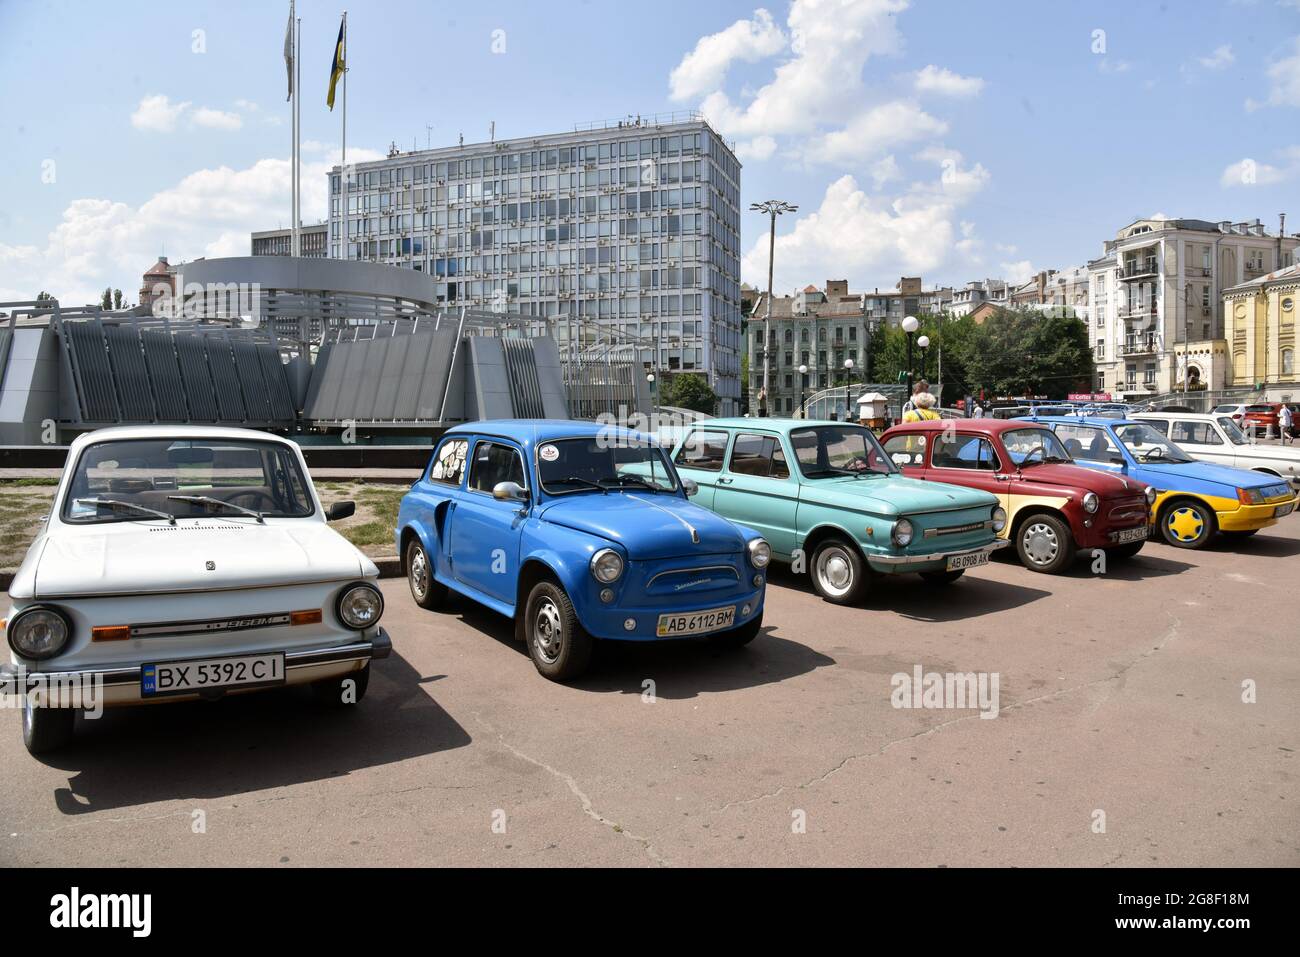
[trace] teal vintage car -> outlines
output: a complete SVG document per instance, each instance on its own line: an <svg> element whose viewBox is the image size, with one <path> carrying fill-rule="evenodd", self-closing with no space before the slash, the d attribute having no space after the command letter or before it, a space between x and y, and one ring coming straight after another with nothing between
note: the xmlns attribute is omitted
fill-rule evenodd
<svg viewBox="0 0 1300 957"><path fill-rule="evenodd" d="M988 563L990 553L1009 544L996 538L1007 518L995 495L983 491L904 477L869 429L844 422L761 418L720 418L693 423L677 442L671 455L679 473L697 485L693 501L758 531L770 544L774 557L810 574L815 590L826 600L844 605L861 599L878 576L914 572L930 582L949 584L970 568Z"/></svg>

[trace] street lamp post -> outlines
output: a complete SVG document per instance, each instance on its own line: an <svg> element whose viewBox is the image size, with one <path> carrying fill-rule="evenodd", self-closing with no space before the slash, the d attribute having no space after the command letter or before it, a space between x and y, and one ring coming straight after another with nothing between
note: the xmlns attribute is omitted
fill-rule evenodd
<svg viewBox="0 0 1300 957"><path fill-rule="evenodd" d="M850 358L844 360L844 365L846 377L846 412L845 421L849 421L852 414L852 400L851 396L852 388L852 377L854 365L854 360Z"/></svg>
<svg viewBox="0 0 1300 957"><path fill-rule="evenodd" d="M906 401L910 401L913 389L913 352L912 354L914 336L919 326L918 320L913 316L906 316L902 321L901 326L907 336L906 369L907 392Z"/></svg>
<svg viewBox="0 0 1300 957"><path fill-rule="evenodd" d="M775 237L775 223L777 215L797 212L798 206L779 200L769 200L751 204L750 210L768 213L770 218L769 256L769 277L764 330L763 371L763 383L761 392L759 413L760 417L767 417L767 398L769 394L769 356L771 345L771 329L770 324L772 311Z"/></svg>
<svg viewBox="0 0 1300 957"><path fill-rule="evenodd" d="M652 411L658 411L658 405L655 392L656 384L656 378L655 373L651 372L646 375L646 380L649 385Z"/></svg>
<svg viewBox="0 0 1300 957"><path fill-rule="evenodd" d="M920 379L925 380L927 375L926 356L930 343L928 336L922 335L917 340L917 345L920 350Z"/></svg>
<svg viewBox="0 0 1300 957"><path fill-rule="evenodd" d="M801 364L798 368L801 378L801 391L800 418L807 418L807 411L806 406L807 398L808 376L809 367L805 364Z"/></svg>

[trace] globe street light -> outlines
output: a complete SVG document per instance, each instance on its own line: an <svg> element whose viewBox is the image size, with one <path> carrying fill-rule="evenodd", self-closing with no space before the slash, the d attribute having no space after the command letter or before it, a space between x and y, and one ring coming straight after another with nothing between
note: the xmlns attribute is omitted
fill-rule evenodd
<svg viewBox="0 0 1300 957"><path fill-rule="evenodd" d="M920 368L921 378L924 380L926 376L926 353L929 347L930 343L928 336L922 335L917 340L917 345L920 350Z"/></svg>
<svg viewBox="0 0 1300 957"><path fill-rule="evenodd" d="M906 316L902 321L901 326L907 336L907 344L906 361L907 401L910 402L913 390L913 375L912 370L913 362L912 351L914 335L919 327L919 321L913 316Z"/></svg>
<svg viewBox="0 0 1300 957"><path fill-rule="evenodd" d="M846 416L845 421L849 421L852 411L851 395L852 383L852 374L854 366L854 361L850 358L844 360L844 366L846 373Z"/></svg>
<svg viewBox="0 0 1300 957"><path fill-rule="evenodd" d="M652 404L652 409L657 407L655 400L655 387L656 377L653 372L649 372L646 376Z"/></svg>
<svg viewBox="0 0 1300 957"><path fill-rule="evenodd" d="M798 206L779 200L768 200L760 203L752 203L750 207L752 211L769 213L770 219L769 264L769 277L764 330L763 369L763 381L760 397L759 416L763 417L767 415L766 403L769 392L769 356L771 344L771 332L770 325L772 310L775 236L775 223L777 215L797 212Z"/></svg>
<svg viewBox="0 0 1300 957"><path fill-rule="evenodd" d="M801 393L800 418L807 418L806 404L807 400L807 392L809 367L805 364L801 364L798 368L801 378Z"/></svg>

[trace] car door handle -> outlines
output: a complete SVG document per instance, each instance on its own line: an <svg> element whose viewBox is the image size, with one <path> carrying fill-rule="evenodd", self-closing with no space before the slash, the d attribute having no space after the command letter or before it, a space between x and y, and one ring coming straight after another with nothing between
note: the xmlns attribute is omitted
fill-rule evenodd
<svg viewBox="0 0 1300 957"><path fill-rule="evenodd" d="M733 479L729 478L721 477L717 480L717 484L722 485L727 485L733 483Z"/></svg>

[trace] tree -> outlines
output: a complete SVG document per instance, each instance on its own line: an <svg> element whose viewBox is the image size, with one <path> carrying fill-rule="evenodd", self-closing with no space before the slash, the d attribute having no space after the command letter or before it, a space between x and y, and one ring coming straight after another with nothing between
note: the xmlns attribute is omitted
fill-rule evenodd
<svg viewBox="0 0 1300 957"><path fill-rule="evenodd" d="M107 311L112 309L112 291L111 287L106 287L101 296L100 306Z"/></svg>
<svg viewBox="0 0 1300 957"><path fill-rule="evenodd" d="M1042 396L1057 400L1094 381L1094 365L1086 325L1077 318L1019 310L1002 310L991 314L971 337L965 357L972 386L980 387L994 395L1011 396Z"/></svg>
<svg viewBox="0 0 1300 957"><path fill-rule="evenodd" d="M122 290L115 288L113 291L113 309L120 310L125 306Z"/></svg>
<svg viewBox="0 0 1300 957"><path fill-rule="evenodd" d="M711 389L703 375L692 373L681 373L673 376L665 388L663 404L710 414L714 413L718 400L716 393Z"/></svg>

